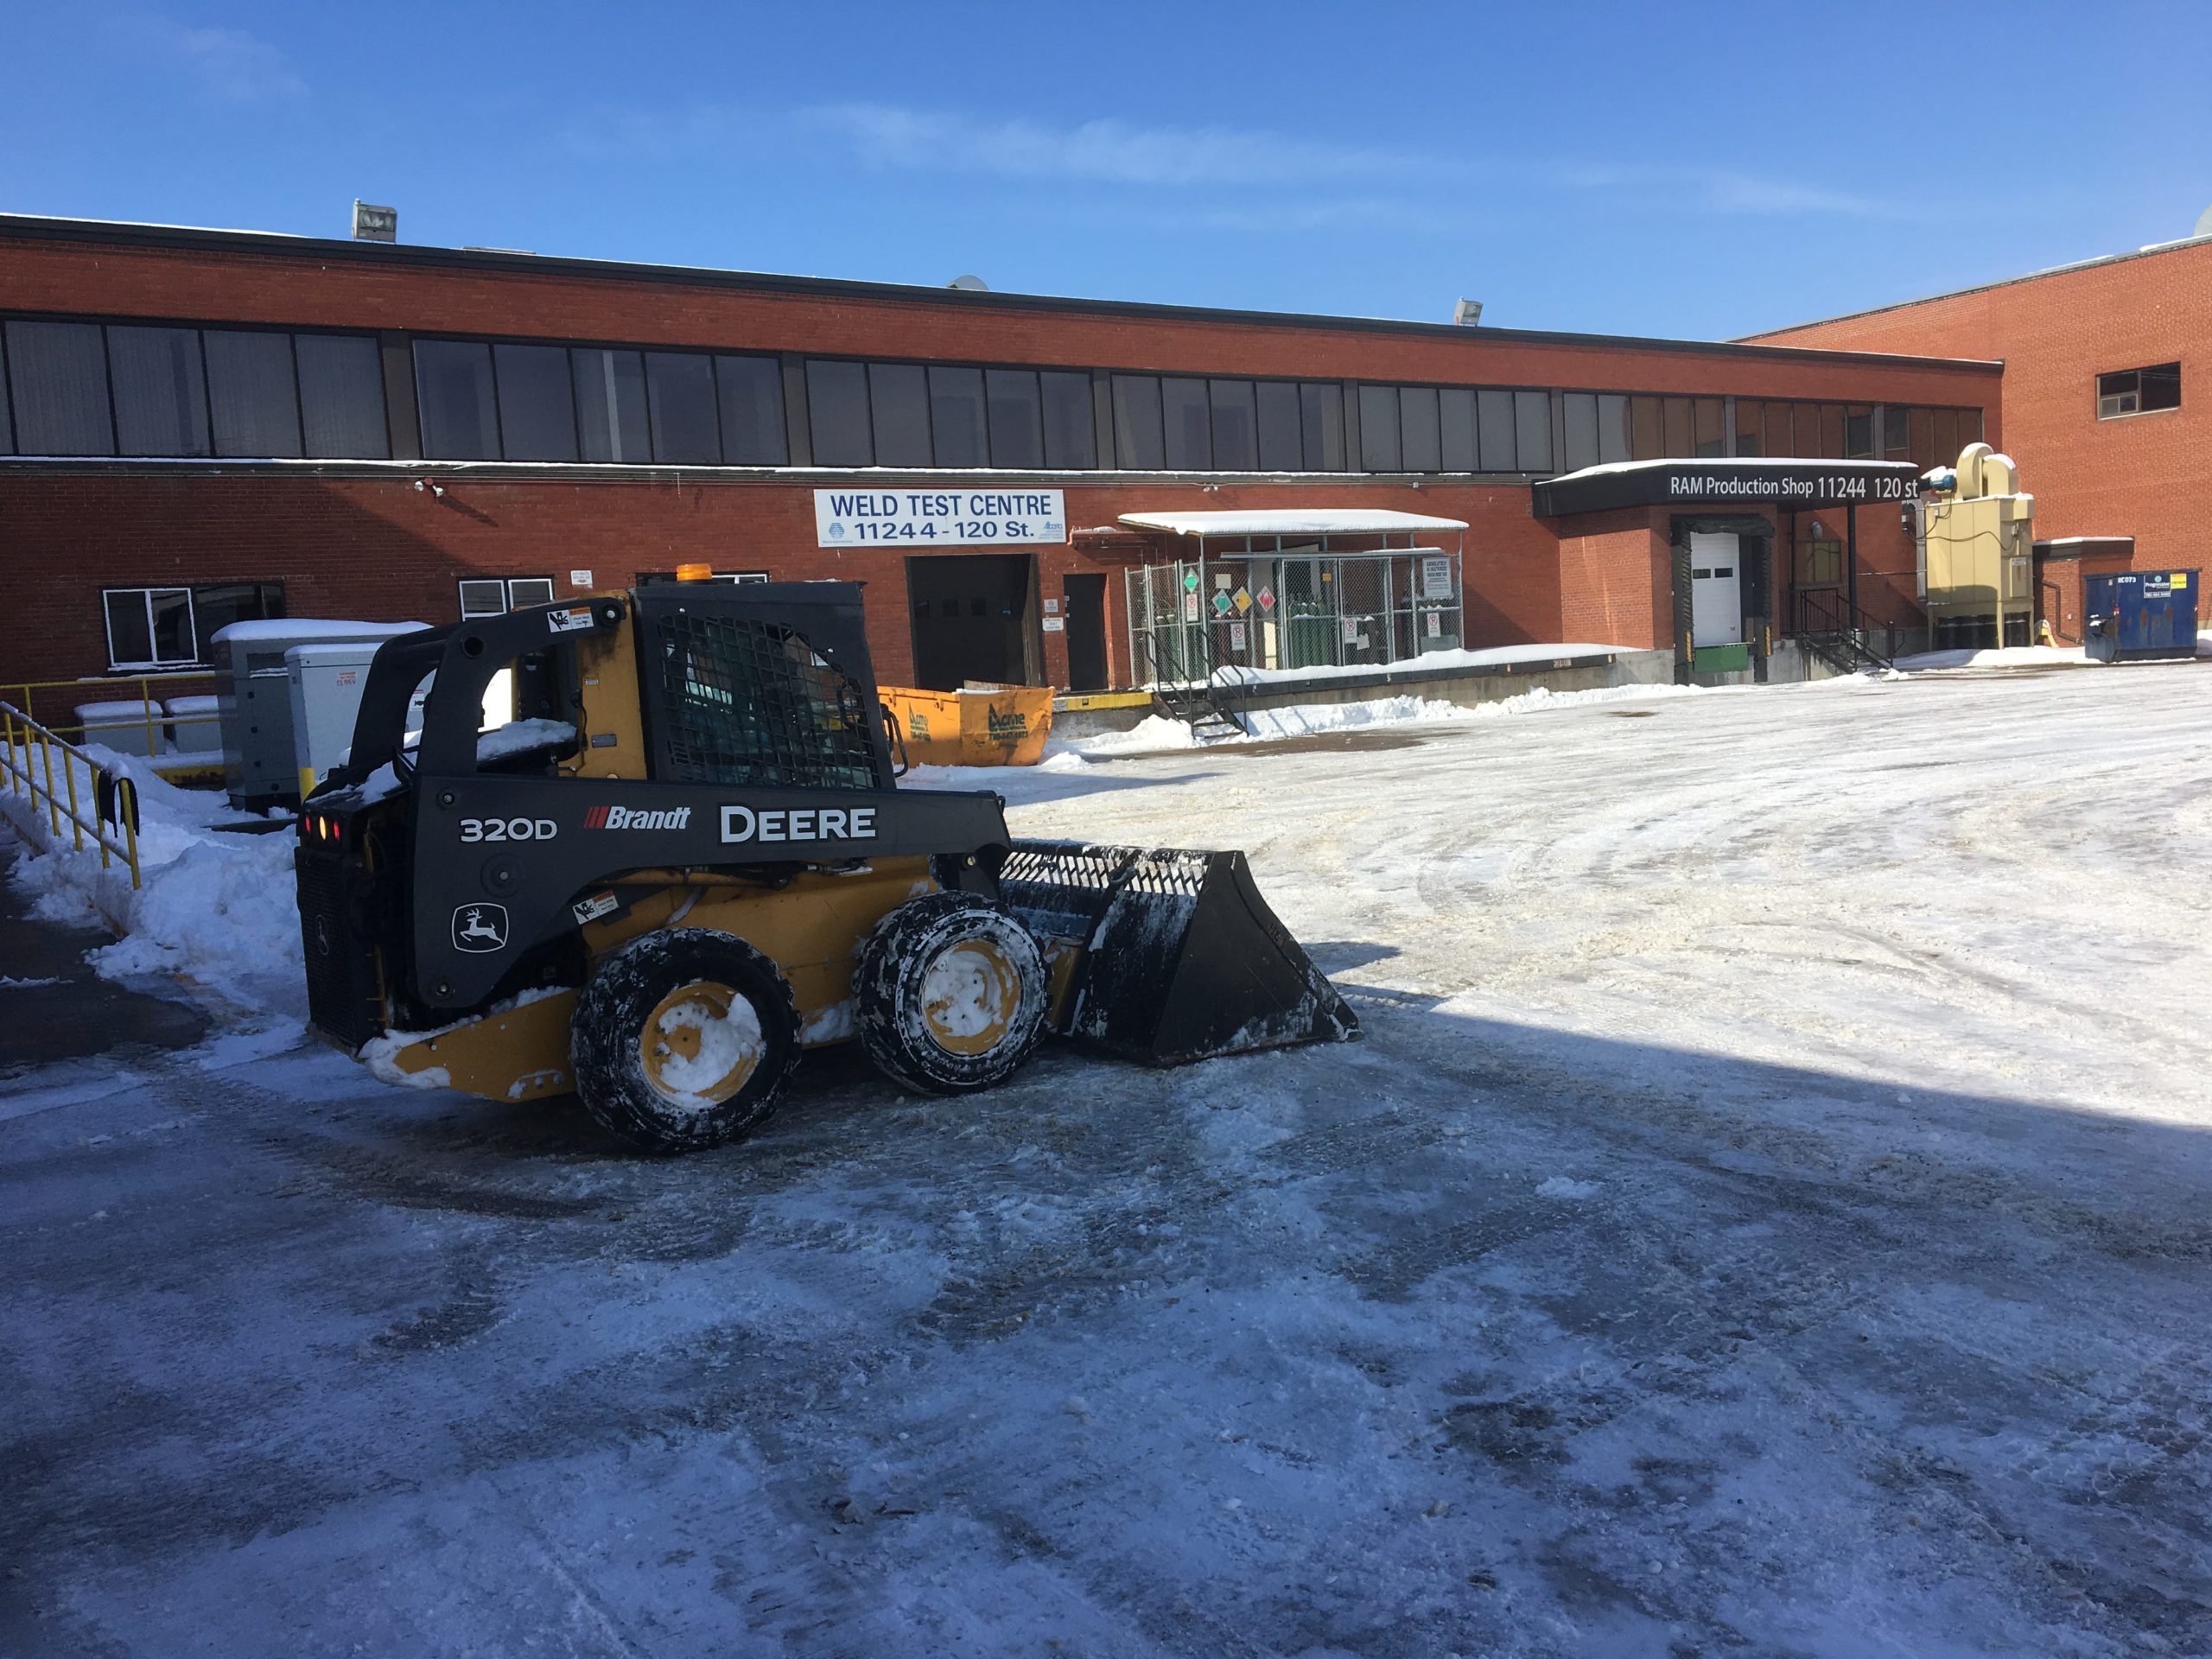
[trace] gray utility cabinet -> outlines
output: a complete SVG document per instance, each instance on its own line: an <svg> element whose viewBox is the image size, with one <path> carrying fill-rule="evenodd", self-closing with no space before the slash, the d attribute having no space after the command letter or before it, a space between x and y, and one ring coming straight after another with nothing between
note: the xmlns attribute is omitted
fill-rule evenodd
<svg viewBox="0 0 2212 1659"><path fill-rule="evenodd" d="M294 728L292 681L286 654L302 645L342 645L363 654L359 680L365 681L366 659L383 639L422 628L419 623L382 624L304 619L237 623L219 632L213 642L228 658L218 690L227 792L233 805L252 810L297 804L300 798L300 751ZM359 683L351 688L358 702ZM346 715L349 741L351 715Z"/></svg>

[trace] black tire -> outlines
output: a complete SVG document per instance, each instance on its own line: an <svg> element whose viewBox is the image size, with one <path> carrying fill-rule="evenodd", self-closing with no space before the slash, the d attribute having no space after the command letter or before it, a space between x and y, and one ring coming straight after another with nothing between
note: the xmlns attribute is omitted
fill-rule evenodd
<svg viewBox="0 0 2212 1659"><path fill-rule="evenodd" d="M975 1091L999 1082L1022 1065L1044 1033L1048 973L1034 937L1008 912L991 900L970 893L941 893L910 900L888 913L863 944L854 980L855 1020L864 1047L880 1071L911 1092L947 1094ZM963 1032L961 1025L977 1021L980 1029Z"/></svg>
<svg viewBox="0 0 2212 1659"><path fill-rule="evenodd" d="M570 1058L578 1094L589 1116L608 1131L645 1151L672 1154L708 1148L736 1139L767 1116L798 1058L798 1018L791 989L772 961L740 938L708 929L672 929L644 935L608 955L579 995L571 1027ZM730 1069L712 1076L708 1069L719 1058L729 1058ZM664 1034L646 1046L650 1027Z"/></svg>

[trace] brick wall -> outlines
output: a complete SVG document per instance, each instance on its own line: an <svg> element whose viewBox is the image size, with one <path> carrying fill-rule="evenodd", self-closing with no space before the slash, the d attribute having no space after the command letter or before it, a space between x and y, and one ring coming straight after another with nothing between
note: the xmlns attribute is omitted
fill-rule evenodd
<svg viewBox="0 0 2212 1659"><path fill-rule="evenodd" d="M457 581L477 575L550 575L565 595L572 569L590 569L595 586L613 587L696 560L721 569L764 569L779 580L838 579L862 582L879 677L895 684L913 675L902 549L817 549L810 486L697 473L673 481L512 481L424 467L446 493L415 489L413 476L298 477L120 465L79 467L0 467L0 558L12 573L15 603L0 612L0 679L59 679L106 671L99 589L105 586L186 585L236 581L283 581L289 614L447 622L458 616ZM1162 483L1067 486L1071 525L1109 525L1123 512L1309 505L1386 507L1469 520L1464 568L1467 638L1480 645L1559 639L1560 573L1553 533L1529 516L1526 486L1423 487L1347 480L1305 486ZM1141 560L1136 549L1103 553L1062 544L1017 550L1037 555L1041 597L1061 599L1068 574L1107 570L1109 665L1117 683L1128 679L1125 604L1117 571ZM1047 679L1066 683L1065 634L1042 635Z"/></svg>
<svg viewBox="0 0 2212 1659"><path fill-rule="evenodd" d="M1572 531L1559 537L1562 611L1561 640L1610 644L1633 649L1666 648L1673 644L1671 567L1665 514L1643 508L1574 516Z"/></svg>
<svg viewBox="0 0 2212 1659"><path fill-rule="evenodd" d="M2002 445L2020 464L2023 488L2037 498L2036 537L2133 535L2137 569L2208 564L2204 530L2212 499L2212 240L2200 242L1764 335L1762 341L1859 350L1962 355L2004 359ZM2103 422L2095 417L2098 374L2175 360L2182 363L2182 407Z"/></svg>

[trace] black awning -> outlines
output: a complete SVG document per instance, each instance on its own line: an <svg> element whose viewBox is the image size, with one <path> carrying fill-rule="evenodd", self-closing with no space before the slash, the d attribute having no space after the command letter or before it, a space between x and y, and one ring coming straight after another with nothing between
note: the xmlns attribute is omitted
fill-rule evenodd
<svg viewBox="0 0 2212 1659"><path fill-rule="evenodd" d="M1678 505L1717 505L1791 508L1901 502L1915 499L1921 468L1910 461L1838 461L1746 457L1612 463L1584 469L1533 485L1533 512L1544 518L1628 507Z"/></svg>

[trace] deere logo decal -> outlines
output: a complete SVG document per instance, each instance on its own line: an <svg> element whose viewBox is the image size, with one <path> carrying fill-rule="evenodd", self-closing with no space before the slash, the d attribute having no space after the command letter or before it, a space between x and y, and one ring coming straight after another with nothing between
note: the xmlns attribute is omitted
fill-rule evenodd
<svg viewBox="0 0 2212 1659"><path fill-rule="evenodd" d="M452 921L452 939L454 949L465 952L480 953L500 950L507 943L509 915L505 906L495 903L475 903L455 908Z"/></svg>
<svg viewBox="0 0 2212 1659"><path fill-rule="evenodd" d="M692 809L689 807L661 810L639 810L614 805L595 805L588 810L582 827L588 830L682 830L688 828Z"/></svg>

